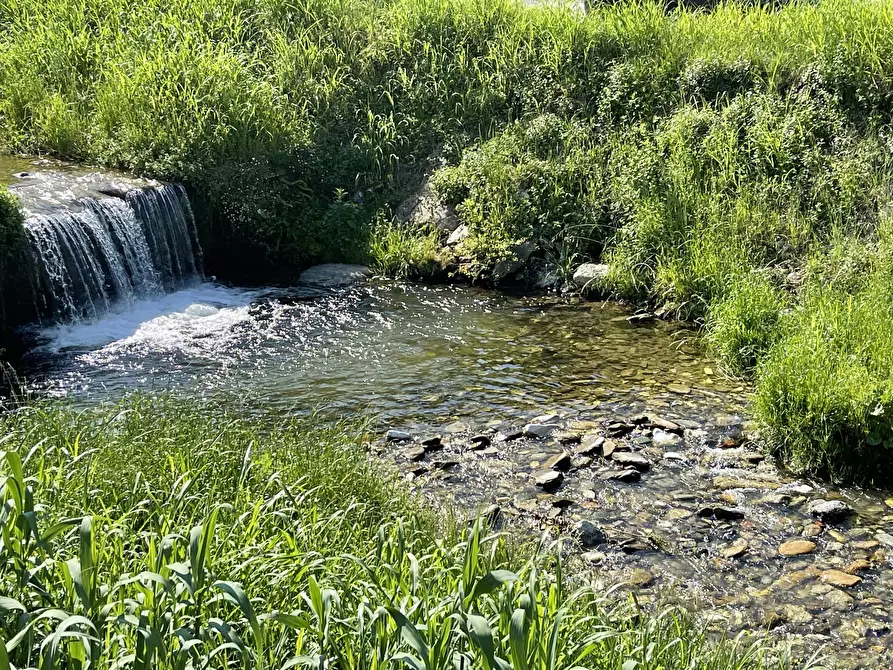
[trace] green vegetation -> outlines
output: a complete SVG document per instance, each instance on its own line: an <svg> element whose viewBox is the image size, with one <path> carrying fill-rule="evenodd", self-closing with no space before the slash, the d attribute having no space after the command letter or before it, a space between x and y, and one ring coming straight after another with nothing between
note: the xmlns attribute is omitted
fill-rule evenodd
<svg viewBox="0 0 893 670"><path fill-rule="evenodd" d="M752 670L791 667L758 645L711 644L681 610L644 614L633 601L602 596L585 587L571 592L562 573L560 549L540 546L529 561L478 522L461 533L441 530L432 514L421 510L357 445L361 427L300 421L238 419L219 407L207 412L172 401L135 399L78 413L61 405L32 405L3 417L0 481L0 667L81 668L383 668L468 669L661 668L668 670Z"/></svg>
<svg viewBox="0 0 893 670"><path fill-rule="evenodd" d="M439 264L472 278L499 279L519 246L536 245L531 259L566 278L580 260L605 260L612 266L608 284L614 295L705 324L708 339L733 374L756 374L759 413L782 451L807 468L846 473L867 462L890 471L889 348L884 310L872 310L888 286L879 231L888 212L893 170L889 161L893 92L893 4L884 0L824 0L776 5L723 3L711 12L666 9L655 1L600 3L587 14L499 0L0 0L0 147L10 151L45 152L112 165L186 183L195 195L213 275L286 275L314 261L373 259L382 271L407 276L429 276ZM417 187L433 155L447 163L432 180L470 232L458 247L442 253L432 229L385 223L403 197ZM856 272L870 266L871 280L826 286L825 278Z"/></svg>

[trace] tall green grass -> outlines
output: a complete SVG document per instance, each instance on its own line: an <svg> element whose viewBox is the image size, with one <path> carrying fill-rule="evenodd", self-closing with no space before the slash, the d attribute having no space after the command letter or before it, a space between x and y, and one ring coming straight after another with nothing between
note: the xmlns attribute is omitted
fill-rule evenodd
<svg viewBox="0 0 893 670"><path fill-rule="evenodd" d="M211 274L234 279L284 277L314 261L374 261L382 271L404 275L430 274L438 258L474 278L491 277L522 243L537 245L533 258L566 276L580 260L607 260L614 295L705 324L708 340L735 375L774 366L780 379L798 374L809 402L796 402L760 371L757 411L788 454L786 426L799 426L799 462L833 470L853 469L850 445L866 444L881 419L859 412L825 411L819 372L781 352L848 319L846 290L816 298L800 291L810 266L850 266L859 250L875 248L893 181L889 147L893 112L893 4L887 0L825 0L784 4L723 2L712 11L671 10L651 0L601 3L587 12L499 0L0 0L0 149L47 153L103 163L186 183L195 197ZM448 162L434 180L470 230L456 258L435 249L431 231L380 223L417 184L434 154ZM828 384L843 398L863 385L854 368L843 367ZM788 317L786 310L819 318L820 326ZM877 359L884 344L866 331ZM835 250L840 239L851 241L846 254Z"/></svg>
<svg viewBox="0 0 893 670"><path fill-rule="evenodd" d="M562 572L561 549L540 544L527 560L479 521L460 531L439 530L439 520L420 508L356 445L362 427L325 425L309 420L245 420L216 408L201 410L178 401L134 399L78 412L59 405L31 405L2 418L3 448L0 459L0 668L85 668L381 668L468 669L655 668L697 670L793 668L784 655L745 641L711 643L682 610L645 613L632 601L582 587L572 590Z"/></svg>

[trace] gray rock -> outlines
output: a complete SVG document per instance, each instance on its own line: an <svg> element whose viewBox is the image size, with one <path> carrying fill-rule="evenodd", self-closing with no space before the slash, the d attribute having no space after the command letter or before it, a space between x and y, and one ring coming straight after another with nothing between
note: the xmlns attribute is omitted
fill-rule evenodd
<svg viewBox="0 0 893 670"><path fill-rule="evenodd" d="M683 440L681 436L675 433L666 431L659 428L655 428L652 436L652 440L655 446L663 448L675 448L681 446L683 442Z"/></svg>
<svg viewBox="0 0 893 670"><path fill-rule="evenodd" d="M601 475L602 479L622 482L625 483L634 483L641 480L641 474L639 470L632 468L621 470L614 470L605 472Z"/></svg>
<svg viewBox="0 0 893 670"><path fill-rule="evenodd" d="M536 438L540 439L549 437L554 432L561 427L557 424L550 424L532 423L526 425L523 430L526 437Z"/></svg>
<svg viewBox="0 0 893 670"><path fill-rule="evenodd" d="M685 455L679 452L668 451L663 454L663 458L664 460L680 462L687 462Z"/></svg>
<svg viewBox="0 0 893 670"><path fill-rule="evenodd" d="M417 447L411 447L405 450L404 454L409 461L418 462L424 460L426 453L425 447L419 446Z"/></svg>
<svg viewBox="0 0 893 670"><path fill-rule="evenodd" d="M607 542L607 538L603 531L595 524L587 520L581 520L574 526L574 531L583 549L590 549Z"/></svg>
<svg viewBox="0 0 893 670"><path fill-rule="evenodd" d="M535 476L535 481L536 485L548 491L557 489L560 486L564 479L564 475L559 471L555 470L547 470L537 473Z"/></svg>
<svg viewBox="0 0 893 670"><path fill-rule="evenodd" d="M573 283L579 288L583 290L599 290L608 273L609 266L604 264L585 263L577 267L572 278Z"/></svg>
<svg viewBox="0 0 893 670"><path fill-rule="evenodd" d="M367 280L371 272L368 266L332 263L314 266L304 271L299 278L299 283L326 288L334 288L346 286Z"/></svg>
<svg viewBox="0 0 893 670"><path fill-rule="evenodd" d="M668 432L677 433L681 433L683 429L681 425L670 420L657 416L650 416L650 427Z"/></svg>
<svg viewBox="0 0 893 670"><path fill-rule="evenodd" d="M407 432L399 430L392 429L387 431L386 436L386 441L408 441L412 440L412 435Z"/></svg>
<svg viewBox="0 0 893 670"><path fill-rule="evenodd" d="M593 435L585 437L574 449L575 453L582 456L591 456L600 452L602 446L605 442L605 438L601 436Z"/></svg>
<svg viewBox="0 0 893 670"><path fill-rule="evenodd" d="M647 472L650 468L650 463L647 458L646 458L640 454L632 452L616 452L612 454L612 460L622 466L626 466L634 468L642 472Z"/></svg>
<svg viewBox="0 0 893 670"><path fill-rule="evenodd" d="M450 235L447 240L447 246L455 246L459 244L469 237L470 233L468 226L463 224L457 227Z"/></svg>
<svg viewBox="0 0 893 670"><path fill-rule="evenodd" d="M537 247L532 241L527 241L517 245L513 248L511 257L498 262L493 268L492 277L493 281L499 281L513 274L522 268Z"/></svg>
<svg viewBox="0 0 893 670"><path fill-rule="evenodd" d="M853 513L853 509L843 501L837 500L825 500L820 499L814 500L806 505L805 512L827 523L835 523L843 520Z"/></svg>
<svg viewBox="0 0 893 670"><path fill-rule="evenodd" d="M878 532L875 536L876 540L882 544L888 547L893 548L893 535L889 534L885 532Z"/></svg>
<svg viewBox="0 0 893 670"><path fill-rule="evenodd" d="M454 208L443 202L433 187L430 180L426 180L418 190L403 201L397 208L396 217L400 223L407 223L417 227L430 225L442 231L451 233L457 229L461 224Z"/></svg>
<svg viewBox="0 0 893 670"><path fill-rule="evenodd" d="M743 511L739 509L722 507L711 507L709 506L698 509L697 516L703 518L711 518L719 520L739 520L744 519L745 515Z"/></svg>

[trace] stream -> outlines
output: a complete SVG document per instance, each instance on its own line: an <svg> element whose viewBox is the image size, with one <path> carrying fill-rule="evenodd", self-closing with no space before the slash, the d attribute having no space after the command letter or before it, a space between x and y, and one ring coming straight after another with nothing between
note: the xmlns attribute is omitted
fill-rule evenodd
<svg viewBox="0 0 893 670"><path fill-rule="evenodd" d="M303 284L282 288L242 288L207 280L202 274L202 254L188 196L180 187L47 161L0 158L0 177L22 200L29 249L13 302L35 324L21 330L28 347L18 370L34 394L66 398L77 406L118 398L129 392L182 394L195 399L223 397L249 415L320 413L325 418L371 417L374 435L367 447L434 506L447 506L463 514L486 513L498 528L566 537L571 579L634 591L639 602L676 602L694 611L714 634L769 631L802 658L820 649L841 668L893 668L893 495L797 478L764 454L748 415L749 387L723 377L692 331L681 325L633 317L616 304L588 302L572 296L514 295L471 287L412 284L376 279L335 289Z"/></svg>

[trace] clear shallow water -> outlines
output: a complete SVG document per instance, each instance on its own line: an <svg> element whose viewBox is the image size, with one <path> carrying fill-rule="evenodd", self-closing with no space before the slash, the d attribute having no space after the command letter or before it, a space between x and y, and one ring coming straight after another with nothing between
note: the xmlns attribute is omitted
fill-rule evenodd
<svg viewBox="0 0 893 670"><path fill-rule="evenodd" d="M682 405L708 413L735 411L741 404L691 343L689 332L661 323L631 327L618 307L598 304L567 305L550 299L513 297L462 287L434 287L386 283L337 292L300 288L289 290L247 290L209 283L154 299L95 323L43 329L26 365L38 388L87 400L112 396L131 390L182 390L194 393L245 392L272 408L307 411L316 408L335 414L368 411L393 424L434 425L460 418L478 421L519 419L550 411L582 412L606 403L628 405L628 409ZM686 394L672 393L670 385L689 386Z"/></svg>
<svg viewBox="0 0 893 670"><path fill-rule="evenodd" d="M753 452L754 446L720 449L716 442L739 431L746 418L747 390L724 381L684 327L659 321L632 326L619 306L504 295L472 288L378 283L332 292L308 288L246 290L207 283L148 301L97 322L42 330L23 367L34 388L84 404L134 391L186 393L192 398L221 394L236 399L247 412L323 412L333 417L366 413L379 417L380 426L411 430L416 436L444 433L446 448L418 462L407 447L377 441L371 448L396 466L422 494L469 510L495 502L511 522L569 534L580 519L592 520L610 539L591 561L605 587L625 580L636 584L640 600L668 598L709 615L720 632L772 628L809 652L823 645L848 668L880 668L893 664L891 549L872 539L893 527L893 517L882 492L831 489L820 482L798 480ZM603 432L610 421L646 413L677 421L686 428L684 442L668 448L653 444L650 431L637 429L617 442L647 458L652 465L639 483L628 484L604 479L613 462L575 463L558 492L546 493L532 479L549 457L574 448L555 439L496 442L487 452L471 449L469 434L518 427L538 415L555 412L567 432ZM802 506L817 497L844 498L857 514L835 527L818 527ZM855 560L870 563L861 583L845 590L822 582L823 570L842 569ZM794 558L779 557L779 544L806 534L817 544L814 553ZM731 506L744 512L744 520L726 521L698 517L703 506ZM748 542L745 555L730 559L722 554L736 539Z"/></svg>

